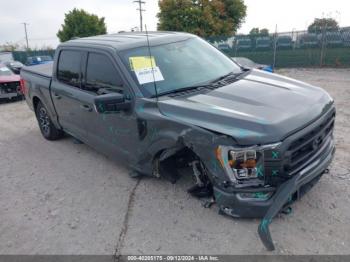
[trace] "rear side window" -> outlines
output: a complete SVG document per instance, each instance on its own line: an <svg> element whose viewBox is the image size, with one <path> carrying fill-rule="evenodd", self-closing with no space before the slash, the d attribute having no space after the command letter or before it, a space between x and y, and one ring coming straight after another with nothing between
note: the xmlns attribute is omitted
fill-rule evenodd
<svg viewBox="0 0 350 262"><path fill-rule="evenodd" d="M103 94L111 92L116 92L123 93L123 83L121 77L119 73L116 69L111 60L107 56L103 54L93 53L89 53L86 72L86 82L84 88L85 90L99 94Z"/></svg>
<svg viewBox="0 0 350 262"><path fill-rule="evenodd" d="M81 52L77 51L67 50L63 50L65 51L61 51L58 64L57 75L58 80L69 85L77 87L80 87L80 79L81 57Z"/></svg>

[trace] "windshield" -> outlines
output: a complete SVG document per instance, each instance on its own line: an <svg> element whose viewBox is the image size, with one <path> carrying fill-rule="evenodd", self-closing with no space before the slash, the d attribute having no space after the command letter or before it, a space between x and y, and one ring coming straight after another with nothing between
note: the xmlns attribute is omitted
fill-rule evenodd
<svg viewBox="0 0 350 262"><path fill-rule="evenodd" d="M219 44L218 47L220 49L229 49L229 45L225 44Z"/></svg>
<svg viewBox="0 0 350 262"><path fill-rule="evenodd" d="M42 61L52 61L52 57L48 56L42 56L38 57L39 62L41 60ZM39 59L40 57L40 60Z"/></svg>
<svg viewBox="0 0 350 262"><path fill-rule="evenodd" d="M52 61L52 57L48 56L37 56L33 57L28 57L28 61L31 62L43 62Z"/></svg>
<svg viewBox="0 0 350 262"><path fill-rule="evenodd" d="M270 44L270 40L268 39L257 39L256 41L258 45L269 45Z"/></svg>
<svg viewBox="0 0 350 262"><path fill-rule="evenodd" d="M18 61L14 62L10 62L9 65L12 67L23 67L23 64L20 62L16 62Z"/></svg>
<svg viewBox="0 0 350 262"><path fill-rule="evenodd" d="M238 42L238 45L242 45L240 46L247 45L251 45L251 40L247 39L243 40L239 40Z"/></svg>
<svg viewBox="0 0 350 262"><path fill-rule="evenodd" d="M305 35L301 38L306 42L313 42L317 41L317 36L315 35Z"/></svg>
<svg viewBox="0 0 350 262"><path fill-rule="evenodd" d="M290 39L292 38L286 37L281 37L277 39L277 42L280 43L290 44L292 40Z"/></svg>
<svg viewBox="0 0 350 262"><path fill-rule="evenodd" d="M13 75L12 71L8 68L4 66L0 66L0 76L9 76Z"/></svg>
<svg viewBox="0 0 350 262"><path fill-rule="evenodd" d="M230 73L241 73L241 68L229 58L205 41L199 38L192 38L183 41L160 45L151 47L151 59L147 47L139 47L121 52L123 62L130 71L133 77L139 85L140 89L144 96L149 97L156 95L153 81L152 66L154 67L154 78L156 82L157 90L157 94L159 95L183 88L207 83Z"/></svg>

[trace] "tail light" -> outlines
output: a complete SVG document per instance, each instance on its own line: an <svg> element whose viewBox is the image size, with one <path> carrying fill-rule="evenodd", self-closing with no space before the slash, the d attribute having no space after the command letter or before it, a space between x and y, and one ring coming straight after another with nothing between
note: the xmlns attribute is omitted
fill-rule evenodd
<svg viewBox="0 0 350 262"><path fill-rule="evenodd" d="M23 80L21 77L20 82L20 90L22 94L26 94L26 90L24 78Z"/></svg>

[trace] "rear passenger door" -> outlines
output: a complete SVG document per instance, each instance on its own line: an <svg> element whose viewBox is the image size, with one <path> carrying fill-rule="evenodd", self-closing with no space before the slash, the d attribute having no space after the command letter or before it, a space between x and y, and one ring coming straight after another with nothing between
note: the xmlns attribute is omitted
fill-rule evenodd
<svg viewBox="0 0 350 262"><path fill-rule="evenodd" d="M81 90L82 80L83 78L82 71L84 60L86 53L80 50L72 49L64 49L60 51L58 58L56 71L51 86L51 95L58 117L58 121L65 131L78 138L83 141L86 141L87 137L87 132L84 119L91 113L93 109L90 105L91 103L90 96Z"/></svg>

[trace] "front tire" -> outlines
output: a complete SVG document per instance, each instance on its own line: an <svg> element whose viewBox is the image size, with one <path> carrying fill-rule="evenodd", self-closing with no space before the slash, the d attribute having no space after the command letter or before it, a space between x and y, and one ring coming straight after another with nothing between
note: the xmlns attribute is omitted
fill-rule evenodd
<svg viewBox="0 0 350 262"><path fill-rule="evenodd" d="M38 102L36 109L36 116L39 126L41 132L44 138L48 140L55 140L60 139L63 135L63 131L56 128L54 124L52 122L48 114L48 112L44 105L40 102Z"/></svg>

